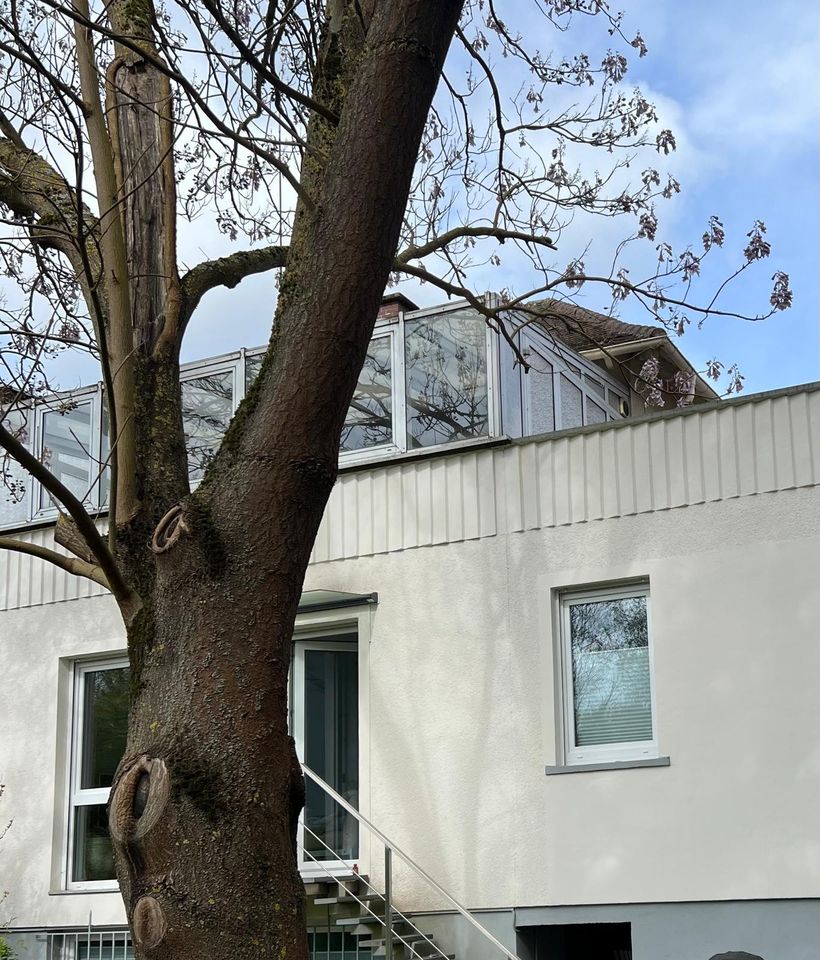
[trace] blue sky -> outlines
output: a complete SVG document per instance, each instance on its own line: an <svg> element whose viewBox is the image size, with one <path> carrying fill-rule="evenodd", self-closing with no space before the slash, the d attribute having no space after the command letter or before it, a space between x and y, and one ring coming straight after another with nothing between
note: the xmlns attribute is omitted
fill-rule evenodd
<svg viewBox="0 0 820 960"><path fill-rule="evenodd" d="M782 0L776 4L735 0L695 0L684 5L661 0L630 0L624 7L645 33L651 53L635 65L634 77L676 104L684 134L698 155L691 165L684 156L680 176L684 188L682 214L677 226L682 236L698 235L700 225L711 212L723 216L729 244L757 217L766 222L773 255L755 272L755 282L743 282L734 288L727 303L753 312L765 297L771 275L777 267L790 273L795 297L792 309L761 324L713 321L699 334L687 334L679 345L694 359L710 353L740 363L749 390L770 389L782 385L820 379L820 45L820 5L813 0Z"/></svg>
<svg viewBox="0 0 820 960"><path fill-rule="evenodd" d="M773 255L732 286L722 303L741 312L758 313L765 310L775 268L790 273L795 300L792 309L760 324L714 318L701 331L690 330L678 344L698 367L714 355L728 364L737 362L746 376L747 392L820 379L820 71L820 5L813 0L782 0L776 6L757 0L690 0L685 6L674 0L622 0L628 37L639 27L650 49L646 58L631 57L627 83L642 85L659 107L662 122L673 126L679 145L667 165L683 186L682 194L662 211L665 236L676 246L698 241L710 214L720 215L727 229L726 251L704 275L703 297L714 279L725 277L739 262L747 231L756 217L766 222ZM265 341L275 292L271 278L254 278L232 291L216 291L204 300L185 345L186 360ZM565 34L554 35L562 50L600 55L608 41L599 20L585 18ZM223 252L223 239L199 234L186 251L190 260ZM620 234L598 220L587 228L602 256ZM435 290L406 288L407 294L426 305L442 299ZM507 279L499 273L475 278L478 290L503 286ZM627 307L621 317L646 322ZM586 293L581 302L600 306L594 295ZM537 40L546 47L549 35Z"/></svg>
<svg viewBox="0 0 820 960"><path fill-rule="evenodd" d="M775 5L758 0L622 0L628 37L640 28L650 50L646 58L631 57L626 87L638 83L658 106L662 123L674 129L679 147L666 164L682 185L682 194L661 208L663 234L675 247L698 242L710 214L721 215L727 231L726 250L704 273L703 301L715 280L723 279L740 261L746 233L755 217L766 222L773 255L731 287L722 304L739 312L758 313L766 309L773 271L781 268L791 275L795 306L761 324L713 318L699 331L691 329L677 344L699 369L712 357L740 365L749 392L820 379L820 29L820 5L814 0L781 0ZM275 302L274 278L256 276L233 290L215 290L204 299L185 338L183 360L194 360L266 341ZM609 42L600 18L583 18L566 33L543 29L532 41L570 54L585 51L599 60ZM561 238L560 255L564 264L590 239L595 257L609 256L625 227L598 219L591 224L574 223L572 236ZM180 231L181 258L185 266L238 249L199 222ZM480 271L472 278L477 292L511 284L521 291L533 280L500 268ZM67 388L98 377L86 364L65 358L60 364L61 386ZM443 300L436 290L409 286L402 288L422 306ZM602 307L602 296L585 287L579 302ZM625 306L620 317L646 323L647 315ZM654 245L646 245L646 263L654 259ZM523 0L508 0L516 11Z"/></svg>

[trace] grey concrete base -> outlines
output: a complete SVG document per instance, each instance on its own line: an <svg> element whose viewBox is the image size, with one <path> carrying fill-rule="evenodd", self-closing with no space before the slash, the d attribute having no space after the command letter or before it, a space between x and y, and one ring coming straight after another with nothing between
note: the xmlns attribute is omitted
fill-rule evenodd
<svg viewBox="0 0 820 960"><path fill-rule="evenodd" d="M820 899L745 901L564 907L519 908L514 912L517 929L549 924L610 923L629 922L631 926L633 960L709 960L717 954L732 953L757 955L764 960L820 960ZM543 957L531 957L530 960L548 960Z"/></svg>
<svg viewBox="0 0 820 960"><path fill-rule="evenodd" d="M538 907L476 911L475 916L508 950L516 952L522 960L564 960L564 956L546 955L538 949L539 937L533 934L540 927L598 924L630 924L633 960L714 960L722 956L738 960L751 956L766 960L820 960L820 899L795 900L744 901L590 906ZM414 922L425 934L434 936L436 945L459 960L506 960L499 951L459 915L447 912L413 915ZM11 931L4 934L17 960L60 960L46 955L47 931ZM554 937L544 936L540 942L554 942ZM572 955L567 960L589 960Z"/></svg>

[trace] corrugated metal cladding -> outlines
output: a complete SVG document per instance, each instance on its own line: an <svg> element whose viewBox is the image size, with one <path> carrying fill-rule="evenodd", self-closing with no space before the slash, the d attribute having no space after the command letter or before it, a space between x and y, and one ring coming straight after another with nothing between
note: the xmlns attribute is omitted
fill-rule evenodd
<svg viewBox="0 0 820 960"><path fill-rule="evenodd" d="M474 448L442 457L394 463L343 474L334 489L311 558L315 563L640 513L820 484L820 388L797 390L655 419L620 423L572 434L485 448ZM102 588L25 555L0 551L0 611L102 594ZM24 535L29 541L53 547L51 528L32 531Z"/></svg>

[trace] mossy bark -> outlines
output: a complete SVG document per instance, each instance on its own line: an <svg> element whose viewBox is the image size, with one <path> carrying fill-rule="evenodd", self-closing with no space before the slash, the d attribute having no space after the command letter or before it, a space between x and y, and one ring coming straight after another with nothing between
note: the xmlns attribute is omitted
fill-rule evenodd
<svg viewBox="0 0 820 960"><path fill-rule="evenodd" d="M240 410L212 467L194 495L186 495L177 356L155 314L136 332L138 511L118 528L118 555L143 603L127 628L134 686L127 749L112 790L111 810L118 874L140 958L199 960L203 955L302 960L307 956L302 887L295 858L295 824L303 803L303 781L288 729L287 690L294 619L313 542L336 476L340 431L364 358L395 251L422 130L461 6L460 0L393 0L375 5L372 20L327 34L325 69L336 73L317 82L340 116L338 127L313 124L318 143L303 177L311 202L300 207L280 294L274 332L257 384ZM173 535L149 545L155 524L177 502L182 506Z"/></svg>

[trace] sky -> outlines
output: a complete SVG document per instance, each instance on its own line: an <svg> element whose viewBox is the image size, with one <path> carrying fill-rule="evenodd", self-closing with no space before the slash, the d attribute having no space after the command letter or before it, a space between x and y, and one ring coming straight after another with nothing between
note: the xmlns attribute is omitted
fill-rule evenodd
<svg viewBox="0 0 820 960"><path fill-rule="evenodd" d="M747 232L756 218L765 221L773 255L728 290L721 304L728 309L754 314L766 311L774 270L785 270L791 277L794 307L762 323L710 318L701 330L691 329L676 343L700 370L711 357L741 366L747 393L820 379L820 5L814 0L781 0L776 4L755 0L622 0L625 33L630 37L639 29L650 51L644 59L632 56L626 85L639 84L658 107L662 126L672 126L679 146L666 165L682 186L682 194L662 209L664 238L677 247L698 243L710 214L719 215L726 227L726 248L712 268L705 265L701 301L740 262ZM205 297L193 321L183 349L183 360L194 360L266 341L275 302L275 284L271 276L246 279L236 290L216 290ZM536 40L544 50L552 43L559 52L600 54L608 43L600 18L585 18L565 33L541 34ZM561 256L592 242L593 257L607 258L624 231L623 225L598 219L591 223L577 222L561 243ZM188 267L206 257L223 255L238 247L196 225L181 229L181 258ZM511 285L526 289L528 278L481 270L473 279L476 291ZM423 307L443 301L438 291L409 284L400 289ZM578 301L592 307L604 306L599 295L584 289ZM621 319L647 323L646 314L624 306Z"/></svg>

